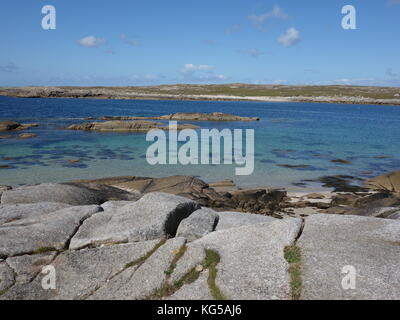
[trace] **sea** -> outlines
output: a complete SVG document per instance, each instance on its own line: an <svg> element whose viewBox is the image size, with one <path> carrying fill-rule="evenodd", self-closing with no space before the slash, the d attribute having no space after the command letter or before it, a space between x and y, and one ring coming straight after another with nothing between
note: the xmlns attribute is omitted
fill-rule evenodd
<svg viewBox="0 0 400 320"><path fill-rule="evenodd" d="M382 174L400 169L400 107L393 106L282 102L196 101L152 100L61 99L39 99L0 97L0 120L12 120L22 123L38 123L38 127L23 131L38 134L34 139L17 139L19 132L1 132L0 136L10 136L0 140L0 185L20 185L122 176L164 177L174 175L189 175L198 177L208 183L228 179L233 180L240 188L263 187L285 188L289 190L319 190L325 187L319 182L321 177L336 176L353 177L355 183ZM87 117L118 116L158 116L178 112L219 112L251 117L261 117L259 122L198 122L182 121L211 129L253 129L255 135L254 148L254 173L246 176L237 176L235 172L236 164L206 165L159 164L150 166L146 158L146 151L153 142L146 141L146 133L102 133L64 130L69 125L84 122Z"/></svg>

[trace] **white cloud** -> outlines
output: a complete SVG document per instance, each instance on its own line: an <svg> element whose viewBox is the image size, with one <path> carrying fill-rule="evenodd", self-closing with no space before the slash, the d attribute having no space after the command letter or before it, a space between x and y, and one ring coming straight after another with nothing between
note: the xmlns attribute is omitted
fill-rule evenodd
<svg viewBox="0 0 400 320"><path fill-rule="evenodd" d="M277 18L283 20L287 20L288 16L284 11L284 10L277 5L274 5L273 9L269 12L259 15L254 15L248 16L248 18L257 28L261 28L269 19L273 18Z"/></svg>
<svg viewBox="0 0 400 320"><path fill-rule="evenodd" d="M193 73L196 71L211 71L215 69L213 66L207 65L199 65L189 64L185 64L183 68L179 71L184 74Z"/></svg>
<svg viewBox="0 0 400 320"><path fill-rule="evenodd" d="M134 39L129 38L126 34L122 33L124 34L121 34L121 39L123 42L132 46L138 46L140 45L139 41L138 41Z"/></svg>
<svg viewBox="0 0 400 320"><path fill-rule="evenodd" d="M180 71L183 77L186 82L217 82L224 81L229 78L222 74L214 74L215 67L208 65L203 65L185 64Z"/></svg>
<svg viewBox="0 0 400 320"><path fill-rule="evenodd" d="M88 36L79 40L78 43L82 46L89 48L94 48L106 43L106 40L102 38L97 38L94 36Z"/></svg>
<svg viewBox="0 0 400 320"><path fill-rule="evenodd" d="M299 42L301 39L299 31L298 31L294 28L289 28L286 33L282 35L278 38L278 42L283 46L285 47L289 47Z"/></svg>

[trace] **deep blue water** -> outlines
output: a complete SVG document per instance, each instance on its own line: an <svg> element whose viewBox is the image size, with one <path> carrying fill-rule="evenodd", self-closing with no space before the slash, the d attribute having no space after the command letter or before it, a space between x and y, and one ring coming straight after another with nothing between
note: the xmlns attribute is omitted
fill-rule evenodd
<svg viewBox="0 0 400 320"><path fill-rule="evenodd" d="M40 126L27 131L37 133L38 137L26 140L12 139L0 139L0 165L10 166L0 170L0 184L21 184L112 176L131 175L158 177L179 174L197 175L208 182L230 178L242 186L291 186L305 179L314 179L322 176L343 174L365 178L400 169L400 107L392 106L350 105L294 103L224 102L115 100L51 99L25 99L0 97L0 120L10 119L23 123L38 122ZM240 115L262 117L260 122L200 123L201 127L222 129L250 128L255 129L255 171L251 176L235 177L235 165L212 166L208 165L184 166L180 165L150 166L145 159L146 148L151 144L145 141L145 134L92 133L61 130L68 125L79 122L86 117L113 116L144 116L168 114L178 112L211 112L215 111ZM336 159L349 160L351 164L331 163ZM287 168L279 165L303 165L308 167L298 168ZM70 163L74 159L80 159L80 163Z"/></svg>

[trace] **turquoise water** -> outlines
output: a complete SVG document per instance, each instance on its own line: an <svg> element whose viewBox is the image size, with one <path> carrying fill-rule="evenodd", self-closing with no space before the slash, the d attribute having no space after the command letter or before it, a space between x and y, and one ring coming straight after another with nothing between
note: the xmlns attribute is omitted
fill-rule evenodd
<svg viewBox="0 0 400 320"><path fill-rule="evenodd" d="M330 175L347 175L365 178L400 169L400 107L390 106L289 103L227 102L104 100L52 99L24 99L0 97L0 120L10 119L24 123L37 122L40 126L27 131L37 133L38 137L26 140L0 139L0 165L10 166L0 170L0 184L14 185L47 182L59 182L68 180L130 175L158 177L178 174L198 176L208 182L230 178L243 187L267 186L295 188L304 180L311 180ZM80 122L86 117L113 116L144 116L168 114L178 112L211 112L215 111L240 115L262 117L260 122L196 123L205 128L255 129L255 170L251 176L235 176L235 165L189 165L149 165L145 158L146 149L151 143L145 141L145 134L131 134L80 132L61 130L68 125ZM336 159L348 160L350 164L332 163ZM297 168L287 168L279 165L289 165L304 166ZM80 163L70 163L76 159L80 159Z"/></svg>

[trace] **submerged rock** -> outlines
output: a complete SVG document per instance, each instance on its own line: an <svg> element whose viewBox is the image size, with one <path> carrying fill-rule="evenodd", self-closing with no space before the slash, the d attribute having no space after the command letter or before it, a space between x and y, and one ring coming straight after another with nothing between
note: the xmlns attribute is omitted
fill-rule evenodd
<svg viewBox="0 0 400 320"><path fill-rule="evenodd" d="M33 138L37 136L37 134L31 133L25 133L18 135L18 139L28 139Z"/></svg>

